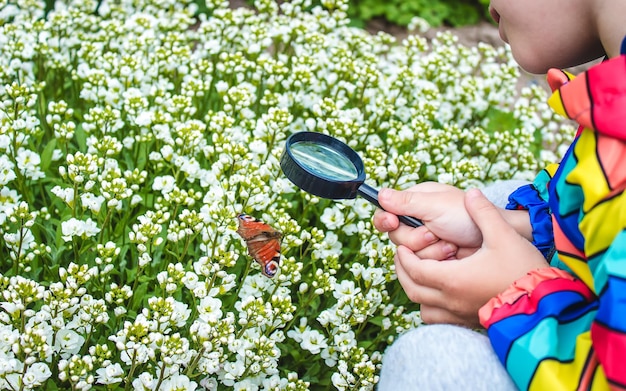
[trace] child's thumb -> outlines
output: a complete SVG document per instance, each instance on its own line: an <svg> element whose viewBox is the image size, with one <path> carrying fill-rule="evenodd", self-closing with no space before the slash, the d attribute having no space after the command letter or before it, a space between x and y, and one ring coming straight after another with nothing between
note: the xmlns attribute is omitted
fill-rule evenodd
<svg viewBox="0 0 626 391"><path fill-rule="evenodd" d="M471 189L466 192L465 199L465 207L471 217L481 232L485 242L492 238L501 238L503 234L508 233L512 228L503 218L498 210L498 208L485 197L479 189Z"/></svg>
<svg viewBox="0 0 626 391"><path fill-rule="evenodd" d="M415 192L411 191L399 191L387 188L382 188L378 194L378 200L381 206L385 211L399 215L407 215L419 217L424 216L426 205L430 205L426 201L432 193Z"/></svg>

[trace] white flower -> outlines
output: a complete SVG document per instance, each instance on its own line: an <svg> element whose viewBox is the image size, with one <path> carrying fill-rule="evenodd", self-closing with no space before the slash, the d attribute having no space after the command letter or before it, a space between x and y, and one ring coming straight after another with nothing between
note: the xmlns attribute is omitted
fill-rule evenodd
<svg viewBox="0 0 626 391"><path fill-rule="evenodd" d="M141 195L137 194L133 194L131 198L130 203L131 206L135 206L139 204L143 201L143 197Z"/></svg>
<svg viewBox="0 0 626 391"><path fill-rule="evenodd" d="M164 160L165 159L167 161L171 161L174 157L174 152L173 148L169 145L165 145L161 148L160 152Z"/></svg>
<svg viewBox="0 0 626 391"><path fill-rule="evenodd" d="M7 353L11 350L12 345L19 340L19 331L8 325L2 325L0 328L0 352ZM6 310L5 304L9 304L5 302L2 306ZM11 313L11 311L8 312Z"/></svg>
<svg viewBox="0 0 626 391"><path fill-rule="evenodd" d="M358 279L360 277L363 272L365 268L362 263L354 263L350 266L350 270L354 276Z"/></svg>
<svg viewBox="0 0 626 391"><path fill-rule="evenodd" d="M190 380L187 376L176 374L162 382L160 390L165 391L176 391L180 390L193 391L197 388L197 383Z"/></svg>
<svg viewBox="0 0 626 391"><path fill-rule="evenodd" d="M356 213L359 218L365 220L371 218L374 208L372 204L363 198L359 197L352 200L343 201L345 204L350 207L350 210Z"/></svg>
<svg viewBox="0 0 626 391"><path fill-rule="evenodd" d="M343 246L342 242L339 240L339 236L335 232L329 231L325 235L323 241L318 248L315 249L313 253L316 258L322 259L330 257L341 253L341 249Z"/></svg>
<svg viewBox="0 0 626 391"><path fill-rule="evenodd" d="M414 16L410 21L407 27L409 31L415 31L420 33L424 33L428 31L431 27L429 23L424 19L420 17L416 16Z"/></svg>
<svg viewBox="0 0 626 391"><path fill-rule="evenodd" d="M356 346L357 341L353 329L343 333L339 333L334 336L333 340L338 350L343 351L348 351L352 348Z"/></svg>
<svg viewBox="0 0 626 391"><path fill-rule="evenodd" d="M226 92L228 89L229 88L228 83L222 80L221 80L217 82L215 86L216 90L221 94Z"/></svg>
<svg viewBox="0 0 626 391"><path fill-rule="evenodd" d="M250 151L259 155L265 155L267 152L267 143L261 140L254 140L248 144Z"/></svg>
<svg viewBox="0 0 626 391"><path fill-rule="evenodd" d="M316 319L321 325L325 327L329 325L329 324L334 325L338 324L340 322L340 318L338 314L337 315L336 307L332 307L334 308L324 310L320 313Z"/></svg>
<svg viewBox="0 0 626 391"><path fill-rule="evenodd" d="M144 252L139 255L138 262L139 267L143 267L150 263L152 259L150 255L146 252Z"/></svg>
<svg viewBox="0 0 626 391"><path fill-rule="evenodd" d="M155 354L146 346L142 344L138 343L132 344L131 342L131 346L126 349L122 351L120 357L126 365L130 365L134 362L143 364L143 363L147 362L151 355Z"/></svg>
<svg viewBox="0 0 626 391"><path fill-rule="evenodd" d="M297 190L293 184L289 179L285 178L276 178L271 185L271 187L272 191L278 194L284 194L293 193Z"/></svg>
<svg viewBox="0 0 626 391"><path fill-rule="evenodd" d="M222 315L221 308L222 304L221 300L213 297L204 297L200 302L197 308L201 319L208 323L214 324L221 319Z"/></svg>
<svg viewBox="0 0 626 391"><path fill-rule="evenodd" d="M330 230L335 230L342 227L345 222L345 217L342 211L335 207L327 207L324 211L321 217L320 216L320 221Z"/></svg>
<svg viewBox="0 0 626 391"><path fill-rule="evenodd" d="M246 368L245 364L244 359L241 355L237 355L238 360L233 362L227 362L223 364L223 370L224 384L228 386L228 385L232 386L234 383L233 379L238 379L244 372Z"/></svg>
<svg viewBox="0 0 626 391"><path fill-rule="evenodd" d="M154 113L144 111L139 114L135 119L135 123L140 126L147 126L151 125L152 122L154 117Z"/></svg>
<svg viewBox="0 0 626 391"><path fill-rule="evenodd" d="M149 391L155 388L157 384L157 380L153 378L152 374L148 372L142 372L137 378L132 381L132 385L134 390L141 391Z"/></svg>
<svg viewBox="0 0 626 391"><path fill-rule="evenodd" d="M14 165L4 153L0 157L0 185L4 186L17 177L14 171Z"/></svg>
<svg viewBox="0 0 626 391"><path fill-rule="evenodd" d="M21 171L25 177L36 180L45 177L45 174L41 170L39 166L41 162L40 155L30 150L20 148L17 155L16 160L18 168Z"/></svg>
<svg viewBox="0 0 626 391"><path fill-rule="evenodd" d="M37 362L29 366L26 373L23 378L24 386L28 388L32 388L37 387L43 384L52 374L50 369L47 364L41 362Z"/></svg>
<svg viewBox="0 0 626 391"><path fill-rule="evenodd" d="M161 176L155 178L152 186L152 190L161 191L161 193L165 195L169 193L175 189L176 185L174 176L169 175Z"/></svg>
<svg viewBox="0 0 626 391"><path fill-rule="evenodd" d="M55 341L55 348L60 352L62 357L66 358L74 354L78 353L84 342L85 338L73 330L65 328L59 330L56 334Z"/></svg>
<svg viewBox="0 0 626 391"><path fill-rule="evenodd" d="M59 149L54 149L56 150L52 151L52 157L49 159L52 160L54 162L56 162L62 159L64 155L63 156L63 151L62 151Z"/></svg>
<svg viewBox="0 0 626 391"><path fill-rule="evenodd" d="M12 144L12 138L5 134L0 134L0 150L4 150L5 151L10 148L11 148ZM8 161L8 156L4 155L0 155L0 159L5 157ZM2 88L0 88L0 93L5 90Z"/></svg>
<svg viewBox="0 0 626 391"><path fill-rule="evenodd" d="M310 329L307 325L307 327L301 335L302 341L300 344L302 348L308 350L314 354L319 354L322 349L328 347L326 340L323 334L316 330Z"/></svg>
<svg viewBox="0 0 626 391"><path fill-rule="evenodd" d="M21 376L17 369L11 372L7 371L4 379L0 379L0 388L4 390L19 390L20 388ZM12 360L17 361L18 360Z"/></svg>
<svg viewBox="0 0 626 391"><path fill-rule="evenodd" d="M253 380L249 379L244 379L244 380L236 382L233 386L233 390L236 391L255 391L259 390L259 386Z"/></svg>
<svg viewBox="0 0 626 391"><path fill-rule="evenodd" d="M352 297L361 292L360 288L355 287L355 282L351 280L344 280L339 283L335 284L333 292L333 296L337 299L344 297Z"/></svg>
<svg viewBox="0 0 626 391"><path fill-rule="evenodd" d="M182 281L186 288L190 290L194 290L199 284L199 278L197 274L193 272L186 272L184 278L183 276Z"/></svg>
<svg viewBox="0 0 626 391"><path fill-rule="evenodd" d="M96 379L97 383L106 385L118 383L122 381L125 373L123 369L119 363L114 363L104 367L96 370Z"/></svg>
<svg viewBox="0 0 626 391"><path fill-rule="evenodd" d="M213 378L206 377L200 381L200 385L206 390L211 391L216 391L218 388L218 382L217 380Z"/></svg>
<svg viewBox="0 0 626 391"><path fill-rule="evenodd" d="M438 175L437 180L438 182L446 184L450 184L454 183L454 178L453 174L449 173L442 173Z"/></svg>
<svg viewBox="0 0 626 391"><path fill-rule="evenodd" d="M74 236L82 236L82 221L75 218L71 218L71 219L62 223L62 232L64 241L71 241Z"/></svg>
<svg viewBox="0 0 626 391"><path fill-rule="evenodd" d="M191 314L191 309L189 309L187 304L179 301L172 300L172 305L173 309L170 320L170 323L178 327L181 327L185 325Z"/></svg>
<svg viewBox="0 0 626 391"><path fill-rule="evenodd" d="M338 372L334 372L331 377L331 380L333 384L337 390L342 391L347 390L350 386L350 385L347 381L344 375Z"/></svg>
<svg viewBox="0 0 626 391"><path fill-rule="evenodd" d="M96 196L92 193L85 193L81 195L81 202L83 206L88 209L92 212L96 214L100 212L101 207L105 200L104 196Z"/></svg>
<svg viewBox="0 0 626 391"><path fill-rule="evenodd" d="M84 221L74 218L70 218L68 221L62 222L62 237L66 242L71 241L74 236L80 237L84 239L97 235L100 231L95 222L90 218Z"/></svg>
<svg viewBox="0 0 626 391"><path fill-rule="evenodd" d="M26 228L27 229L22 229L20 233L5 233L2 238L5 240L7 247L16 252L21 251L21 254L23 254L24 250L30 247L31 243L35 242L35 238L30 229Z"/></svg>
<svg viewBox="0 0 626 391"><path fill-rule="evenodd" d="M251 297L258 297L260 292L264 292L271 283L269 279L261 274L256 274L252 275L248 275L243 283L243 285L240 289L239 298L243 299Z"/></svg>
<svg viewBox="0 0 626 391"><path fill-rule="evenodd" d="M362 276L365 281L370 281L372 284L374 286L383 284L385 282L384 271L380 268L367 268L362 271Z"/></svg>
<svg viewBox="0 0 626 391"><path fill-rule="evenodd" d="M6 218L14 212L20 199L20 196L17 191L16 191L4 186L0 188L0 224L4 224Z"/></svg>
<svg viewBox="0 0 626 391"><path fill-rule="evenodd" d="M52 188L51 191L53 194L60 198L71 207L72 205L73 207L74 197L74 190L71 188L63 188L57 185Z"/></svg>

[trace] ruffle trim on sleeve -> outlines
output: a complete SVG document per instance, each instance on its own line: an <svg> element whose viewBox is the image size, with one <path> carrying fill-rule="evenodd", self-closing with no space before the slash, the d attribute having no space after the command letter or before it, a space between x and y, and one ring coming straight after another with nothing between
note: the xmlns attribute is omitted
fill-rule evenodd
<svg viewBox="0 0 626 391"><path fill-rule="evenodd" d="M563 270L552 267L531 270L528 274L516 281L503 292L490 300L478 310L478 316L482 325L486 328L503 319L522 314L530 315L536 312L542 300L553 293L566 291L574 292L584 298L583 300L590 303L597 300L595 293L581 280Z"/></svg>
<svg viewBox="0 0 626 391"><path fill-rule="evenodd" d="M554 240L552 218L548 202L541 198L540 194L534 185L526 185L519 188L509 196L509 202L505 209L516 210L528 210L532 229L533 240L532 243L543 255L548 260L552 256L554 248Z"/></svg>
<svg viewBox="0 0 626 391"><path fill-rule="evenodd" d="M589 297L593 296L593 292L589 291L583 283L567 272L553 267L531 270L527 275L514 282L509 288L497 296L488 301L479 311L479 318L482 325L487 328L492 324L502 319L513 315L522 313L527 314L534 312L537 304L543 296L550 293L554 290L564 289L564 284L555 284L550 287L546 286L546 289L536 290L541 283L545 281L559 279L569 285L573 282L577 281L581 283L582 294ZM498 311L506 307L510 307L516 304L520 304L513 309L506 311ZM524 303L518 303L519 300L525 296L528 300Z"/></svg>

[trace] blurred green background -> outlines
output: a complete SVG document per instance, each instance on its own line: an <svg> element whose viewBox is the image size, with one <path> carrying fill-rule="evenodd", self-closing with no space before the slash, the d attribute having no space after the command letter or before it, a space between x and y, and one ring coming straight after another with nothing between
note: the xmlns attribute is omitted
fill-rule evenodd
<svg viewBox="0 0 626 391"><path fill-rule="evenodd" d="M350 0L348 13L353 25L363 27L373 19L381 19L391 24L402 26L407 26L413 17L421 17L434 27L447 26L457 27L475 24L484 20L490 21L488 10L489 0ZM204 0L195 0L198 5L199 12L206 12L207 8ZM245 3L252 6L254 0L229 1L237 5ZM48 10L51 9L55 0L46 0ZM320 1L314 0L312 5L318 5Z"/></svg>
<svg viewBox="0 0 626 391"><path fill-rule="evenodd" d="M475 24L483 20L490 20L488 12L489 0L388 0L384 1L378 0L350 0L349 14L355 25L364 25L373 18L382 18L390 23L402 26L408 25L412 18L417 16L426 20L431 26L436 27L444 25L456 27Z"/></svg>

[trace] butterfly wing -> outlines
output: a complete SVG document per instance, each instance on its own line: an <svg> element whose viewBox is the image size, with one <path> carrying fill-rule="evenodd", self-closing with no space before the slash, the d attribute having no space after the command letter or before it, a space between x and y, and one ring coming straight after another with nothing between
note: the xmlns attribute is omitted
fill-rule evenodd
<svg viewBox="0 0 626 391"><path fill-rule="evenodd" d="M241 214L238 217L239 225L237 232L246 242L249 254L261 265L263 274L269 277L273 277L278 272L280 257L280 240L282 237L282 233L276 230L269 225L260 221L249 215Z"/></svg>
<svg viewBox="0 0 626 391"><path fill-rule="evenodd" d="M269 277L273 277L278 270L280 258L280 236L276 236L277 232L273 236L262 234L248 241L247 240L248 251L251 256L261 265L263 274Z"/></svg>

